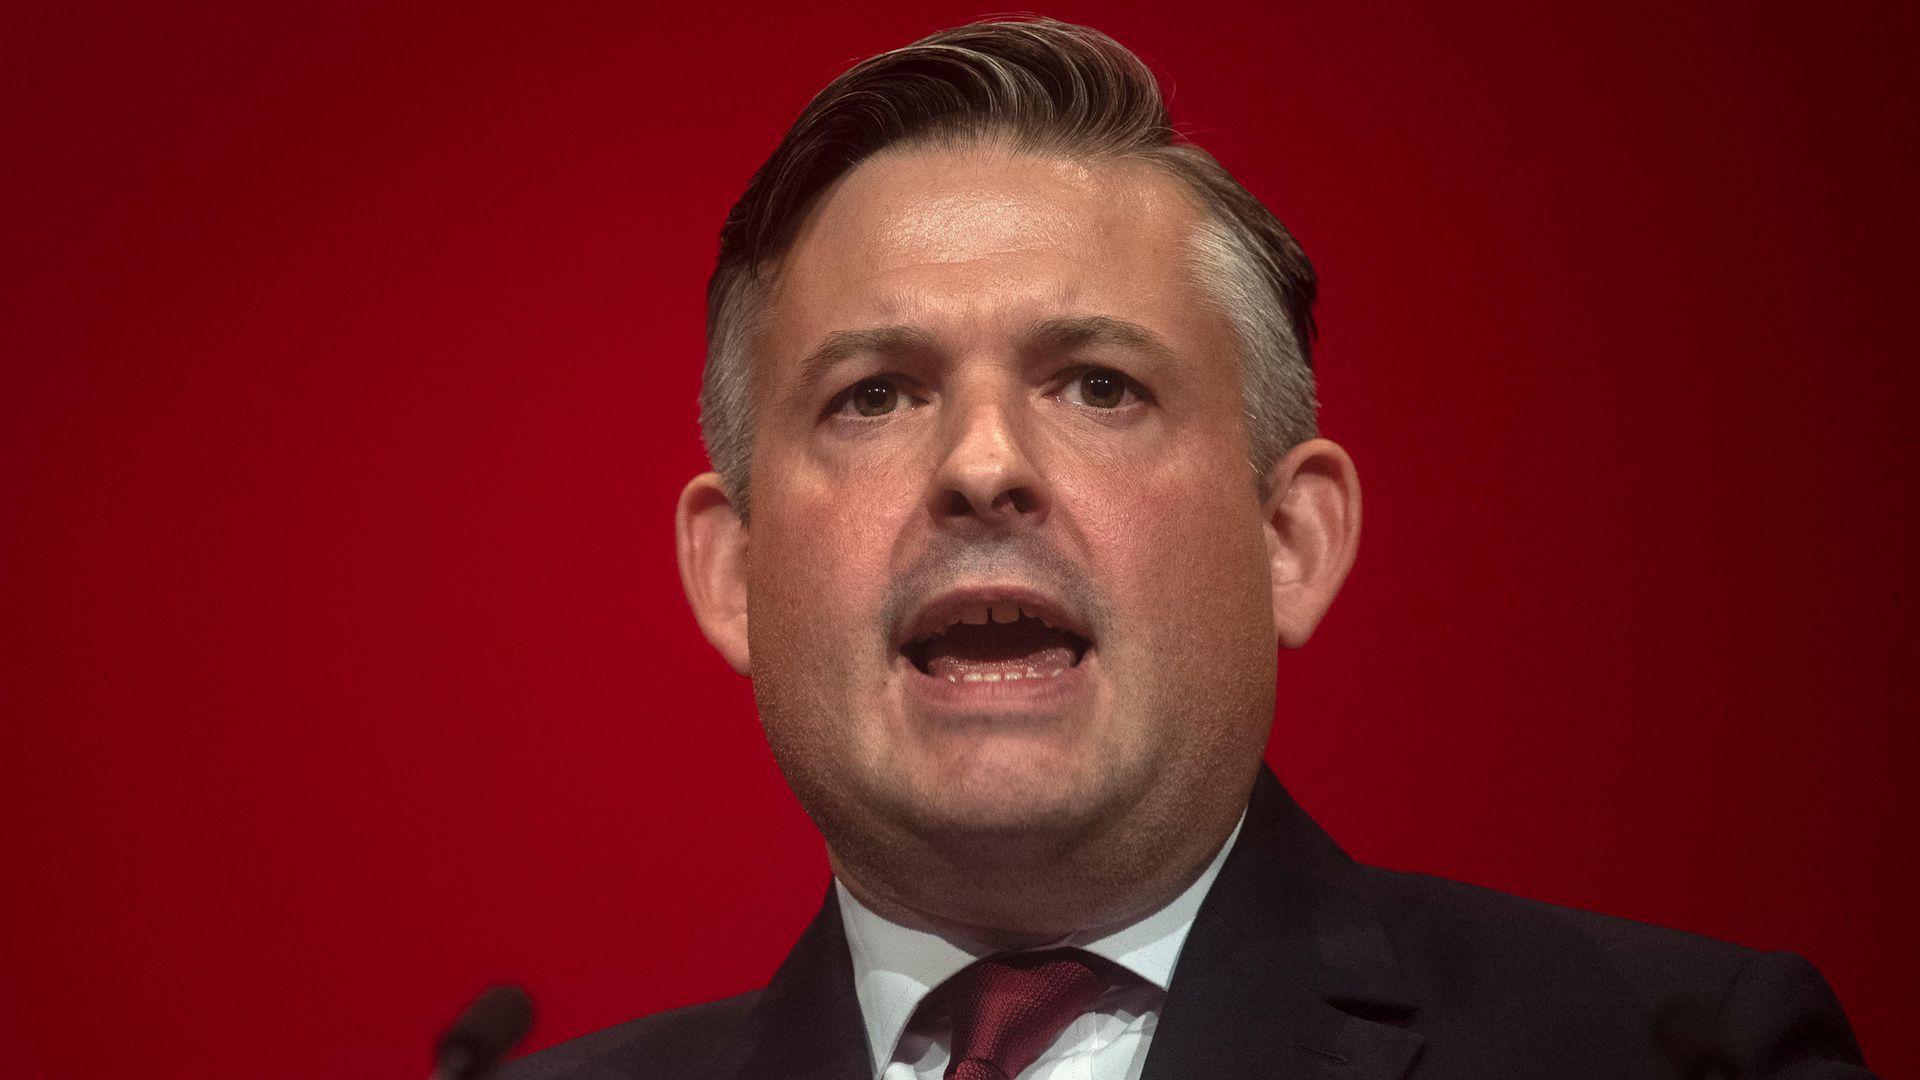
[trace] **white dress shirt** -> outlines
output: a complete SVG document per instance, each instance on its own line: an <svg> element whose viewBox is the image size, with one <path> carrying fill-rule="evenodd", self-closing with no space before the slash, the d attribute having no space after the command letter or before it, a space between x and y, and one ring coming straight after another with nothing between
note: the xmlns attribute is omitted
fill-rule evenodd
<svg viewBox="0 0 1920 1080"><path fill-rule="evenodd" d="M1050 1045L1016 1080L1137 1080L1185 937L1240 828L1238 824L1200 876L1176 898L1152 913L1117 928L1082 931L1037 948L1077 947L1109 960L1139 977L1108 989L1085 1013L1067 1025ZM869 910L836 880L839 907L851 953L856 993L866 1026L874 1076L880 1080L939 1080L949 1060L950 1022L946 1014L915 1015L923 999L940 984L977 959L1002 950L897 924Z"/></svg>

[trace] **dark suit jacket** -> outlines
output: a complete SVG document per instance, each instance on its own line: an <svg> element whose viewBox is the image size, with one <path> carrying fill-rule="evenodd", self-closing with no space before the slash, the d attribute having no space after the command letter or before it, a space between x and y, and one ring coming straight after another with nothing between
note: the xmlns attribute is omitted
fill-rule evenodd
<svg viewBox="0 0 1920 1080"><path fill-rule="evenodd" d="M1652 1046L1653 1018L1665 1001L1684 994L1713 1011L1742 1077L1869 1078L1839 1004L1813 967L1794 954L1757 952L1707 938L1534 902L1458 883L1363 866L1350 860L1263 769L1244 826L1186 940L1149 1052L1143 1080L1266 1078L1493 1080L1500 1078L1663 1078L1672 1074ZM505 1069L502 1080L857 1080L872 1074L840 916L833 892L765 990L629 1022L522 1059Z"/></svg>

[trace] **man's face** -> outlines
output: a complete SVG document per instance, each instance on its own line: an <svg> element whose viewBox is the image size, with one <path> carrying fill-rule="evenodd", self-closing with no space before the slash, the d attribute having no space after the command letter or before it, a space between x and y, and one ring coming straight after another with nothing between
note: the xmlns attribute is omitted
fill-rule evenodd
<svg viewBox="0 0 1920 1080"><path fill-rule="evenodd" d="M1165 843L1161 834L1231 822L1271 723L1276 646L1265 517L1249 462L1235 340L1228 323L1189 278L1189 241L1200 214L1178 183L1139 163L1089 165L984 148L895 152L865 162L827 192L805 221L779 275L754 369L756 420L746 581L751 671L763 721L781 766L837 854L870 862L917 846L952 847L970 838Z"/></svg>

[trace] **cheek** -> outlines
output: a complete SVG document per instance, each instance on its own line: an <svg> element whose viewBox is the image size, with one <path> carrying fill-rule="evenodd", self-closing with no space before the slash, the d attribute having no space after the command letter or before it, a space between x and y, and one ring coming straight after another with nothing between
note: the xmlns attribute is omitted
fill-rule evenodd
<svg viewBox="0 0 1920 1080"><path fill-rule="evenodd" d="M1114 499L1089 537L1111 575L1117 602L1134 609L1138 624L1153 628L1152 636L1176 648L1182 642L1259 639L1272 633L1269 572L1264 534L1253 490L1196 489L1189 479L1170 477L1132 485L1124 498Z"/></svg>
<svg viewBox="0 0 1920 1080"><path fill-rule="evenodd" d="M851 648L872 646L889 575L891 552L901 527L901 484L877 470L864 468L830 476L813 473L805 462L797 462L785 477L757 486L748 543L750 628L777 657L811 657L816 667L847 661Z"/></svg>

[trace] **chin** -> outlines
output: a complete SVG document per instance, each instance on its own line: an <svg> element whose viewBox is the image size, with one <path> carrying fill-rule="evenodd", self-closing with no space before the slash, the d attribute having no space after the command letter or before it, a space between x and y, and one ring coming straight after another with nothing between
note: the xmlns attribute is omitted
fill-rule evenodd
<svg viewBox="0 0 1920 1080"><path fill-rule="evenodd" d="M1005 736L973 749L962 760L944 762L945 767L923 771L906 795L906 817L928 833L946 835L968 832L1008 839L1024 835L1055 838L1076 836L1111 813L1112 805L1123 801L1107 763L1096 764L1061 748Z"/></svg>

